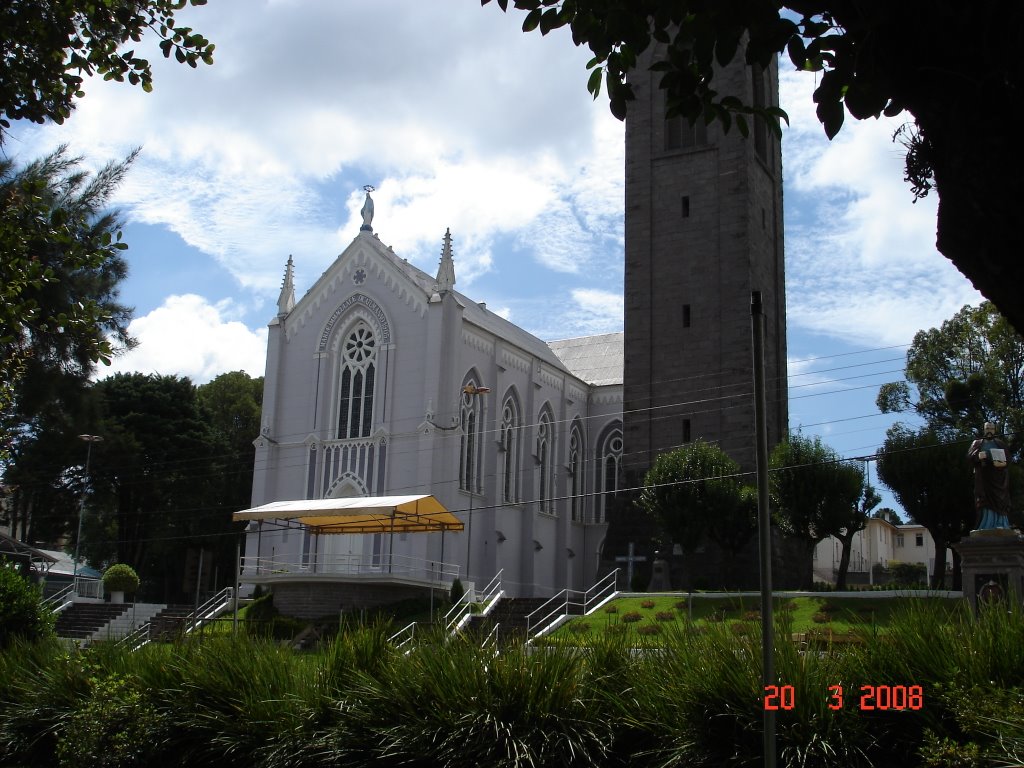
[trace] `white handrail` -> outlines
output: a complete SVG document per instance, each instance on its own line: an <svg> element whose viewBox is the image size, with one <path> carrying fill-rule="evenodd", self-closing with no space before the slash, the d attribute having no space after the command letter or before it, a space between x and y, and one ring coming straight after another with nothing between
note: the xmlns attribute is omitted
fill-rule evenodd
<svg viewBox="0 0 1024 768"><path fill-rule="evenodd" d="M456 564L398 554L389 554L365 556L361 554L333 554L319 553L303 559L258 556L246 556L241 559L241 568L244 576L256 576L318 578L329 578L334 576L377 579L404 578L436 585L438 581L450 583L460 576L460 566Z"/></svg>
<svg viewBox="0 0 1024 768"><path fill-rule="evenodd" d="M73 601L65 599L74 594L75 588L74 582L50 596L46 598L41 602L50 609L52 613L59 613Z"/></svg>
<svg viewBox="0 0 1024 768"><path fill-rule="evenodd" d="M501 587L501 581L504 569L500 569L487 585L478 593L481 599L474 600L466 593L454 604L444 617L445 635L452 635L460 631L471 615L471 606L475 604L482 606L481 613L486 614L503 593Z"/></svg>
<svg viewBox="0 0 1024 768"><path fill-rule="evenodd" d="M483 640L480 647L483 648L487 648L489 644L497 648L499 626L500 628L500 622L496 622L493 628Z"/></svg>
<svg viewBox="0 0 1024 768"><path fill-rule="evenodd" d="M418 622L412 622L388 638L388 642L395 644L395 648L401 648L414 640L415 630ZM395 642L399 638L405 636L401 641Z"/></svg>
<svg viewBox="0 0 1024 768"><path fill-rule="evenodd" d="M542 634L560 618L572 615L585 615L615 594L619 569L616 568L585 591L564 589L541 605L527 616L527 642ZM582 595L582 601L571 599L571 596ZM570 612L572 608L578 608L578 614ZM539 631L533 632L535 627L539 627Z"/></svg>
<svg viewBox="0 0 1024 768"><path fill-rule="evenodd" d="M183 634L188 634L218 616L231 602L234 596L234 587L225 587L219 592L190 614L185 621L185 628Z"/></svg>

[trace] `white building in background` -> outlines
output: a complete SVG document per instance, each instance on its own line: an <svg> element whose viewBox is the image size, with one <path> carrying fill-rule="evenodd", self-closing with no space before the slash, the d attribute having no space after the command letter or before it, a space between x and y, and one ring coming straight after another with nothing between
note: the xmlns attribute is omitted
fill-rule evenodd
<svg viewBox="0 0 1024 768"><path fill-rule="evenodd" d="M929 532L923 526L915 524L894 525L886 520L878 518L870 518L865 529L856 533L851 541L851 553L847 584L873 584L873 566L888 567L890 563L917 563L926 566L929 582L934 572L936 557L936 546ZM817 544L814 555L814 571L816 579L834 582L841 561L842 543L834 537L828 537ZM946 572L952 571L952 551L946 550Z"/></svg>
<svg viewBox="0 0 1024 768"><path fill-rule="evenodd" d="M623 335L615 334L545 343L456 291L451 236L446 232L437 275L429 275L399 257L371 231L372 201L361 232L299 300L295 299L293 263L289 257L276 317L270 322L261 433L256 443L253 507L272 501L430 493L463 521L466 530L456 533L311 536L310 531L281 524L249 524L241 581L274 586L275 603L297 615L326 616L340 609L402 598L457 576L480 588L500 572L503 589L512 596L549 596L564 588L586 588L594 582L606 529L606 500L620 485Z"/></svg>

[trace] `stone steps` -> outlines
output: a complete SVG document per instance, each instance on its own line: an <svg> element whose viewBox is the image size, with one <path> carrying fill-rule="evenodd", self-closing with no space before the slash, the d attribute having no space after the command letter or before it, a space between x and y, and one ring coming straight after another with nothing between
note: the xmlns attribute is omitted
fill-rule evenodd
<svg viewBox="0 0 1024 768"><path fill-rule="evenodd" d="M88 640L112 621L126 612L130 608L130 604L90 603L74 603L60 614L55 625L55 631L58 637L79 640Z"/></svg>
<svg viewBox="0 0 1024 768"><path fill-rule="evenodd" d="M500 644L525 641L527 637L527 617L547 602L548 598L502 598L491 612L485 616L473 615L466 627L466 631L482 638L491 634L496 626L498 626L497 638Z"/></svg>

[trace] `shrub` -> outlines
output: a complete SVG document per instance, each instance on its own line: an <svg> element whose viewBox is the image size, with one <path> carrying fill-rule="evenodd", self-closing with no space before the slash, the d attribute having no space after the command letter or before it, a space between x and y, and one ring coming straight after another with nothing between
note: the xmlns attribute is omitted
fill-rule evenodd
<svg viewBox="0 0 1024 768"><path fill-rule="evenodd" d="M133 593L138 589L139 583L139 578L135 571L130 565L119 563L110 566L105 571L102 578L105 590L109 592L118 592Z"/></svg>
<svg viewBox="0 0 1024 768"><path fill-rule="evenodd" d="M645 609L650 609L654 608L655 604L654 600L646 600L642 601L641 607Z"/></svg>
<svg viewBox="0 0 1024 768"><path fill-rule="evenodd" d="M617 614L618 610L617 606L613 605L609 605L604 608L604 612L608 614Z"/></svg>
<svg viewBox="0 0 1024 768"><path fill-rule="evenodd" d="M42 604L41 591L20 575L14 567L0 560L0 649L7 647L15 637L19 637L31 642L38 640L52 632L53 618Z"/></svg>
<svg viewBox="0 0 1024 768"><path fill-rule="evenodd" d="M673 621L675 618L675 614L671 611L660 611L655 614L656 620L665 622L669 621Z"/></svg>
<svg viewBox="0 0 1024 768"><path fill-rule="evenodd" d="M451 604L453 605L461 599L465 593L464 586L459 578L455 578L451 586L449 595Z"/></svg>
<svg viewBox="0 0 1024 768"><path fill-rule="evenodd" d="M689 604L687 599L683 599L676 602L674 605L675 608L680 611L687 610Z"/></svg>
<svg viewBox="0 0 1024 768"><path fill-rule="evenodd" d="M646 624L638 628L638 633L642 635L657 635L661 633L661 627L655 624Z"/></svg>
<svg viewBox="0 0 1024 768"><path fill-rule="evenodd" d="M641 621L643 617L640 613L635 611L630 612L626 613L621 617L621 621L627 623L633 623Z"/></svg>
<svg viewBox="0 0 1024 768"><path fill-rule="evenodd" d="M896 584L903 586L915 585L927 580L927 571L926 566L922 563L891 562L890 567Z"/></svg>
<svg viewBox="0 0 1024 768"><path fill-rule="evenodd" d="M111 765L120 768L153 765L153 759L159 755L168 732L167 717L155 710L138 686L119 676L112 676L105 679L93 680L91 695L70 715L59 737L56 750L60 765L79 768L106 768Z"/></svg>

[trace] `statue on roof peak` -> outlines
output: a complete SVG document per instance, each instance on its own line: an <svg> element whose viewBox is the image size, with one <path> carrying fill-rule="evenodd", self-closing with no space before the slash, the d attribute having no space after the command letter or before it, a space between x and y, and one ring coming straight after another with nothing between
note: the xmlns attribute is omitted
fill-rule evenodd
<svg viewBox="0 0 1024 768"><path fill-rule="evenodd" d="M371 185L365 185L363 188L366 194L362 208L360 212L363 222L360 231L372 232L372 221L374 214L374 203L369 194L376 189Z"/></svg>

